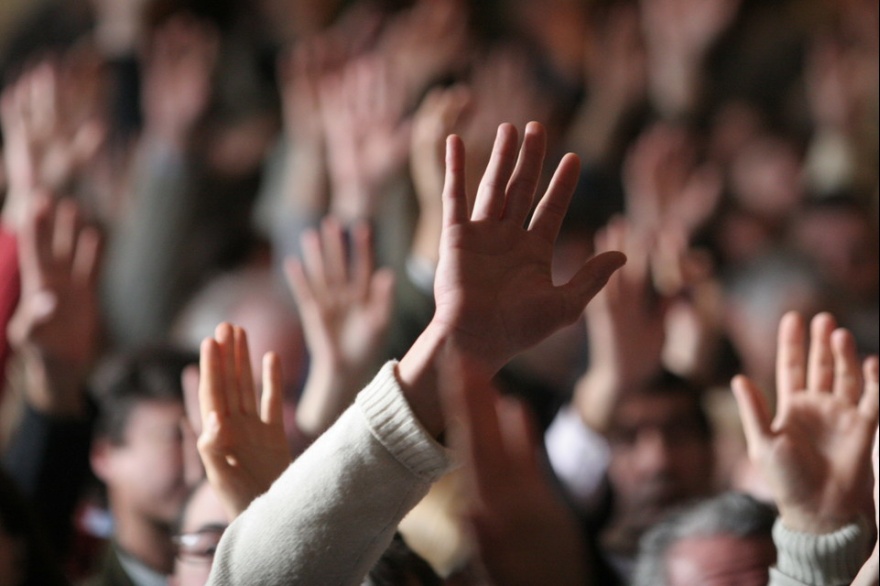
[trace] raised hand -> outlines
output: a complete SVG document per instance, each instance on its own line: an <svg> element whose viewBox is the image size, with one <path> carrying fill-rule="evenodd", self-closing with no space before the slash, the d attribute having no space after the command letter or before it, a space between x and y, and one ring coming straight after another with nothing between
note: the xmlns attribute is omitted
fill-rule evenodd
<svg viewBox="0 0 880 586"><path fill-rule="evenodd" d="M24 359L28 376L27 391L29 402L37 409L57 415L82 415L85 406L83 384L97 354L100 340L100 320L97 291L101 237L96 229L82 224L76 203L69 199L55 200L44 194L34 197L35 204L19 237L19 261L21 273L21 299L8 327L9 343Z"/></svg>
<svg viewBox="0 0 880 586"><path fill-rule="evenodd" d="M784 525L792 531L819 534L832 532L857 519L870 487L870 470L868 463L872 440L878 424L878 384L880 373L877 356L866 359L860 370L853 336L846 330L837 328L834 318L825 312L812 319L809 353L805 352L806 325L799 314L792 312L782 318L779 328L777 363L777 412L772 418L765 397L747 377L738 376L733 379L733 390L740 410L751 459L764 475L772 490Z"/></svg>
<svg viewBox="0 0 880 586"><path fill-rule="evenodd" d="M155 33L145 69L143 84L144 122L144 134L150 139L159 141L167 146L177 149L184 149L187 145L193 128L208 106L211 95L212 78L219 48L219 33L210 25L194 17L173 17Z"/></svg>
<svg viewBox="0 0 880 586"><path fill-rule="evenodd" d="M4 208L4 221L16 230L26 221L31 195L38 189L62 190L77 177L95 157L106 136L106 126L101 116L104 86L100 60L95 54L84 48L70 52L58 60L43 60L25 72L4 90L0 100L0 120L5 142L5 160L9 185Z"/></svg>
<svg viewBox="0 0 880 586"><path fill-rule="evenodd" d="M340 74L325 79L321 86L321 111L325 132L331 189L330 211L345 222L371 218L380 202L383 189L388 181L403 168L409 149L411 122L405 115L406 96L405 91L386 61L378 55L369 54L350 61Z"/></svg>
<svg viewBox="0 0 880 586"><path fill-rule="evenodd" d="M576 385L574 402L585 421L598 432L604 432L617 398L628 389L644 383L660 371L665 338L664 325L664 305L653 289L649 253L652 242L649 236L635 229L623 219L615 219L596 237L596 251L622 250L627 254L627 264L610 278L607 285L595 297L585 310L587 332L590 350L589 369Z"/></svg>
<svg viewBox="0 0 880 586"><path fill-rule="evenodd" d="M741 0L651 0L639 2L642 18L642 28L648 50L648 62L649 84L655 107L669 118L686 113L695 105L701 65L706 53L716 39L731 23L738 12Z"/></svg>
<svg viewBox="0 0 880 586"><path fill-rule="evenodd" d="M693 138L684 129L665 124L657 124L641 136L629 153L624 164L624 181L626 198L627 216L637 225L651 229L672 223L682 227L688 235L692 234L709 219L719 203L722 189L721 176L713 166L697 164Z"/></svg>
<svg viewBox="0 0 880 586"><path fill-rule="evenodd" d="M428 93L415 113L410 149L410 169L415 192L419 205L419 215L413 239L411 254L418 258L429 261L435 265L438 259L440 233L442 225L443 153L446 137L451 134L462 117L470 100L469 92L465 86L458 85L450 88L437 88Z"/></svg>
<svg viewBox="0 0 880 586"><path fill-rule="evenodd" d="M575 322L590 299L604 286L611 274L626 261L620 252L607 252L590 259L568 283L556 287L552 281L551 263L554 244L579 175L579 162L574 154L563 157L545 194L541 197L526 228L525 223L531 209L545 154L546 133L539 123L529 123L517 157L517 131L511 124L500 125L493 153L470 211L465 184L465 148L460 138L451 135L447 142L446 175L443 196L444 210L439 262L434 287L436 310L431 323L398 365L398 375L404 389L418 389L418 396L408 396L418 416L430 431L439 433L444 427L436 393L436 360L447 352L465 356L487 382L515 355L537 343L562 326Z"/></svg>
<svg viewBox="0 0 880 586"><path fill-rule="evenodd" d="M419 0L410 9L403 11L390 20L379 40L379 51L386 55L406 91L408 102L420 96L432 83L449 76L464 66L472 43L469 33L468 16L469 8L460 0L450 0L439 2L432 0Z"/></svg>
<svg viewBox="0 0 880 586"><path fill-rule="evenodd" d="M263 359L263 390L258 410L246 336L243 329L224 323L217 327L214 338L206 338L201 345L199 392L199 403L201 416L201 433L198 440L198 447L209 481L221 497L223 504L232 519L246 509L252 500L265 492L290 463L291 459L282 422L282 404L283 394L281 368L277 355L268 352Z"/></svg>
<svg viewBox="0 0 880 586"><path fill-rule="evenodd" d="M342 227L336 219L329 217L322 223L321 232L310 231L303 235L304 263L292 259L288 264L288 278L299 308L310 356L310 372L296 413L300 430L313 437L323 432L348 405L378 366L389 325L393 298L393 273L388 269L375 269L371 231L365 224L357 224L352 231L352 259L347 252Z"/></svg>

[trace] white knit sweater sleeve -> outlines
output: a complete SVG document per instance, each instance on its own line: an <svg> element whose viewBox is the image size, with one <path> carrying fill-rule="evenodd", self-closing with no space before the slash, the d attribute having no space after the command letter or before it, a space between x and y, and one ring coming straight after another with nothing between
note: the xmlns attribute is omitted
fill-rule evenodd
<svg viewBox="0 0 880 586"><path fill-rule="evenodd" d="M773 529L773 539L777 549L777 565L771 569L769 586L849 586L868 556L868 532L859 524L850 524L833 533L820 535L795 532L787 529L778 518Z"/></svg>
<svg viewBox="0 0 880 586"><path fill-rule="evenodd" d="M282 474L266 494L258 498L226 530L215 557L209 585L358 585L389 544L400 520L426 493L430 485L450 468L450 454L426 432L411 412L394 375L396 363L390 361L358 396L354 404Z"/></svg>

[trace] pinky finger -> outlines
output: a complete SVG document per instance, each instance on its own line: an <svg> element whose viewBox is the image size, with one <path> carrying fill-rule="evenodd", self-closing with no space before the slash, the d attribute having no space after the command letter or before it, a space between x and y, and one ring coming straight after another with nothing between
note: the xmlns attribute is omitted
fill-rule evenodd
<svg viewBox="0 0 880 586"><path fill-rule="evenodd" d="M264 355L262 363L263 377L263 387L261 401L261 420L267 424L281 424L283 420L283 393L282 374L279 356L273 352L269 352Z"/></svg>
<svg viewBox="0 0 880 586"><path fill-rule="evenodd" d="M763 447L771 433L771 420L769 410L764 396L751 380L744 376L738 375L733 378L731 385L738 407L747 443L750 458L753 462L757 462L759 454L763 451Z"/></svg>
<svg viewBox="0 0 880 586"><path fill-rule="evenodd" d="M859 405L859 411L866 416L873 418L876 424L879 409L878 402L880 399L880 359L877 355L866 358L863 364L864 390Z"/></svg>

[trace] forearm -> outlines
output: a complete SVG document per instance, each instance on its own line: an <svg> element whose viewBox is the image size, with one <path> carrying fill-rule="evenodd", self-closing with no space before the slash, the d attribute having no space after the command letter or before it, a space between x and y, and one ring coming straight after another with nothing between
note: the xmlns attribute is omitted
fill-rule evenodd
<svg viewBox="0 0 880 586"><path fill-rule="evenodd" d="M395 364L388 363L336 423L294 462L265 495L257 499L229 528L223 538L212 569L210 584L290 583L307 584L329 583L358 585L389 543L400 520L426 493L430 485L446 471L449 464L448 454L417 421L394 375Z"/></svg>

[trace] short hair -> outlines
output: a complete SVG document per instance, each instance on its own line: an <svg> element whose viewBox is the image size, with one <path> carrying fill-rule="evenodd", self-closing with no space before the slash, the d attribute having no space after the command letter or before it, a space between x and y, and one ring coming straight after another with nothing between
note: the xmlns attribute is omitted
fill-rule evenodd
<svg viewBox="0 0 880 586"><path fill-rule="evenodd" d="M96 437L104 438L116 445L123 445L130 414L136 405L149 401L183 401L182 372L186 366L198 363L198 353L173 348L156 346L127 352L111 357L99 370L91 387L98 410L95 432Z"/></svg>
<svg viewBox="0 0 880 586"><path fill-rule="evenodd" d="M639 552L631 586L665 586L667 573L667 553L677 543L687 538L730 535L742 538L772 538L772 529L777 513L773 506L759 501L744 493L729 491L713 498L705 499L676 510L648 531L640 541Z"/></svg>
<svg viewBox="0 0 880 586"><path fill-rule="evenodd" d="M696 430L702 439L711 440L713 436L713 428L704 404L704 389L691 381L664 368L660 368L656 374L637 388L629 389L633 392L627 392L618 405L631 397L641 397L683 395L691 399L694 409L693 413Z"/></svg>

